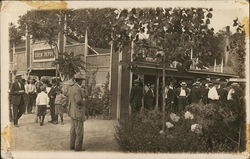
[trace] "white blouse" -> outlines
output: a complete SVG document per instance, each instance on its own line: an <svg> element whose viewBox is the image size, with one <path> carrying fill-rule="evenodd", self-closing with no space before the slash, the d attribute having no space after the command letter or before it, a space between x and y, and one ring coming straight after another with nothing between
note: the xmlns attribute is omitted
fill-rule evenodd
<svg viewBox="0 0 250 159"><path fill-rule="evenodd" d="M41 92L37 95L36 101L36 105L49 105L49 98L47 94L43 91Z"/></svg>

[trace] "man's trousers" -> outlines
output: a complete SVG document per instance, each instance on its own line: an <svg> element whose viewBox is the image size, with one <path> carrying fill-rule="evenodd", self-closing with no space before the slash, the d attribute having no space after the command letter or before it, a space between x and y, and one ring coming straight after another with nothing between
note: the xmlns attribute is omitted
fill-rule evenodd
<svg viewBox="0 0 250 159"><path fill-rule="evenodd" d="M25 107L23 99L22 99L19 105L14 105L13 103L13 117L14 125L18 125L18 120L25 112Z"/></svg>
<svg viewBox="0 0 250 159"><path fill-rule="evenodd" d="M71 149L80 150L82 149L83 139L84 125L84 121L76 120L75 119L71 119L71 123L70 136L70 147Z"/></svg>

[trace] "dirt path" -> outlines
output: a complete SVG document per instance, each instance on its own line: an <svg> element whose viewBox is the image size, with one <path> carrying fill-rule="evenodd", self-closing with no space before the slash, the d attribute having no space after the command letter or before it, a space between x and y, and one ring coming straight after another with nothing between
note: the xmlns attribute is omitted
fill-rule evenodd
<svg viewBox="0 0 250 159"><path fill-rule="evenodd" d="M69 138L70 122L70 118L65 114L65 120L64 125L59 124L55 125L48 123L48 120L50 120L50 116L48 114L45 119L45 126L40 126L34 122L34 114L30 114L26 115L23 115L19 121L19 128L13 127L11 131L12 135L12 150L37 151L60 151L69 150ZM111 120L104 120L90 119L85 122L84 129L84 143L83 145L86 149L86 151L118 151L118 146L114 138L115 131L114 127L117 121Z"/></svg>

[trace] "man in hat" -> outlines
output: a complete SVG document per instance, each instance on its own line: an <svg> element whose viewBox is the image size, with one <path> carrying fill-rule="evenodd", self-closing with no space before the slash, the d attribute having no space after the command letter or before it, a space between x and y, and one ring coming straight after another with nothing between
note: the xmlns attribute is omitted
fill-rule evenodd
<svg viewBox="0 0 250 159"><path fill-rule="evenodd" d="M208 90L207 99L208 97L208 102L209 104L214 103L216 103L219 99L219 95L217 89L219 85L218 81L214 81L214 82L209 83L208 88L209 86Z"/></svg>
<svg viewBox="0 0 250 159"><path fill-rule="evenodd" d="M49 92L47 92L50 99L49 106L50 104L50 108L51 120L49 122L54 124L58 124L58 115L55 115L55 100L57 92L57 89L59 89L57 85L57 83L56 79L52 79L52 86Z"/></svg>
<svg viewBox="0 0 250 159"><path fill-rule="evenodd" d="M145 93L144 98L144 104L145 108L149 110L153 110L154 108L154 101L155 97L154 88L155 87L153 83L151 83L149 87L149 90Z"/></svg>
<svg viewBox="0 0 250 159"><path fill-rule="evenodd" d="M239 103L239 99L240 93L239 94L240 90L239 92L240 85L237 83L232 83L230 86L229 93L228 91L227 100L231 103L235 103L233 104L238 103Z"/></svg>
<svg viewBox="0 0 250 159"><path fill-rule="evenodd" d="M180 112L184 110L186 105L187 105L187 100L190 94L190 91L187 87L187 83L185 82L181 82L180 86L182 87L178 88L177 87L176 94L178 100L178 104L177 111Z"/></svg>
<svg viewBox="0 0 250 159"><path fill-rule="evenodd" d="M169 112L176 112L176 110L173 104L174 104L174 92L173 88L172 88L170 83L167 83L165 86L165 90L164 88L165 94L165 101L168 113Z"/></svg>
<svg viewBox="0 0 250 159"><path fill-rule="evenodd" d="M191 103L199 103L200 102L202 98L202 94L201 83L198 81L196 81L193 85L193 86L190 93L191 101Z"/></svg>
<svg viewBox="0 0 250 159"><path fill-rule="evenodd" d="M227 100L228 91L226 87L227 83L227 81L223 79L222 79L218 82L220 82L220 87L216 90L218 91L219 99L221 102L226 102Z"/></svg>
<svg viewBox="0 0 250 159"><path fill-rule="evenodd" d="M11 101L13 106L13 110L14 126L17 127L18 127L18 120L22 115L25 111L24 95L25 91L24 84L23 85L21 75L16 75L15 81L12 85L11 90L12 99Z"/></svg>
<svg viewBox="0 0 250 159"><path fill-rule="evenodd" d="M134 85L131 90L130 95L130 99L131 111L132 115L134 115L138 113L139 113L140 110L142 105L143 89L140 85L140 83L139 79L138 79L134 81Z"/></svg>
<svg viewBox="0 0 250 159"><path fill-rule="evenodd" d="M71 118L70 140L70 150L81 151L85 149L82 149L83 139L84 124L85 118L85 108L86 106L84 92L81 86L83 81L85 79L82 74L79 73L75 75L74 78L75 83L70 87L67 93L68 98L69 102L69 115Z"/></svg>

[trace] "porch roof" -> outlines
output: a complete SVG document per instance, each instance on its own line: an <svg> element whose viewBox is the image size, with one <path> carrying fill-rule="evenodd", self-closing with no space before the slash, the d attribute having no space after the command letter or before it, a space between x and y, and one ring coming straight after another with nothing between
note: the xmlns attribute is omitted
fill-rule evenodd
<svg viewBox="0 0 250 159"><path fill-rule="evenodd" d="M200 78L204 77L207 78L207 77L214 78L236 78L239 77L235 74L224 73L218 72L212 72L208 70L195 70L191 69L185 72L180 72L175 68L171 68L167 67L166 70L166 76L180 77L187 78L195 78L199 77ZM161 64L157 63L147 62L143 62L136 61L132 62L132 72L140 74L149 75L162 75L162 70L163 68Z"/></svg>

